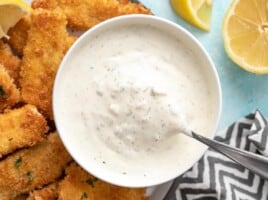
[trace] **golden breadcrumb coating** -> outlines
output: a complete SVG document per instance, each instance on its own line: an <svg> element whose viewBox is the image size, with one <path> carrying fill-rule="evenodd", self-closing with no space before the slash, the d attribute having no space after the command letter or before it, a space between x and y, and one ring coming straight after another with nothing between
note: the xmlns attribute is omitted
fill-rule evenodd
<svg viewBox="0 0 268 200"><path fill-rule="evenodd" d="M24 47L25 47L28 35L28 30L29 30L31 25L30 16L28 15L26 16L25 16L13 27L9 29L8 34L9 38L7 41L8 43L11 47L18 55L22 56Z"/></svg>
<svg viewBox="0 0 268 200"><path fill-rule="evenodd" d="M28 196L27 200L57 200L58 196L58 185L57 183L53 183L41 189L37 190L34 191L30 193L29 198Z"/></svg>
<svg viewBox="0 0 268 200"><path fill-rule="evenodd" d="M33 9L41 8L50 10L53 9L57 8L58 6L58 1L60 0L33 0L31 5Z"/></svg>
<svg viewBox="0 0 268 200"><path fill-rule="evenodd" d="M48 130L47 122L44 118L38 111L35 106L27 105L18 109L12 110L0 115L0 157L9 153L13 152L13 151L23 147L27 147L35 145L37 143L43 141L44 135Z"/></svg>
<svg viewBox="0 0 268 200"><path fill-rule="evenodd" d="M67 23L65 15L58 9L52 11L41 9L37 9L33 11L31 20L32 24L28 34L28 38L27 43L24 49L24 54L21 67L21 81L20 79L22 94L22 99L27 103L35 105L40 111L51 119L53 118L52 109L52 92L55 76L64 54L72 43L73 39L68 34L66 30L66 25Z"/></svg>
<svg viewBox="0 0 268 200"><path fill-rule="evenodd" d="M23 193L29 192L32 190L36 189L53 182L61 176L64 170L67 165L71 160L70 156L65 149L59 137L56 133L51 133L53 134L49 134L48 138L42 142L28 149L24 149L16 152L0 162L0 200L9 200Z"/></svg>
<svg viewBox="0 0 268 200"><path fill-rule="evenodd" d="M13 78L15 83L17 84L18 82L20 70L20 66L21 62L19 58L16 56L14 56L9 46L1 40L0 41L0 64L4 66L8 72L11 78Z"/></svg>
<svg viewBox="0 0 268 200"><path fill-rule="evenodd" d="M96 200L144 200L149 199L143 195L145 194L145 189L133 189L120 187L109 184L97 179L82 169L76 164L72 163L66 170L66 176L63 181L59 185L59 200L70 200L79 199L87 200L85 199Z"/></svg>
<svg viewBox="0 0 268 200"><path fill-rule="evenodd" d="M143 5L136 3L132 3L131 1L123 0L125 1L111 0L34 0L32 4L32 8L38 8L53 9L57 7L61 8L67 17L68 21L68 25L72 28L78 30L86 30L101 22L110 18L122 15L131 14L151 14L150 10L146 9Z"/></svg>
<svg viewBox="0 0 268 200"><path fill-rule="evenodd" d="M20 93L13 81L13 80L9 75L7 71L4 67L4 66L0 64L0 112L3 112L3 110L9 108L13 106L20 101ZM0 143L1 145L1 141L0 139Z"/></svg>

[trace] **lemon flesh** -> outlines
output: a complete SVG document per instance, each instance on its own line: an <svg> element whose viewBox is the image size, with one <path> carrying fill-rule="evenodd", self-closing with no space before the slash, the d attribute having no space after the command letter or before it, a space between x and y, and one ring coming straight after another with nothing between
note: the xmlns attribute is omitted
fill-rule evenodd
<svg viewBox="0 0 268 200"><path fill-rule="evenodd" d="M8 38L7 33L9 29L10 28L14 26L23 16L31 12L31 8L27 3L22 0L0 0L0 38L4 37Z"/></svg>
<svg viewBox="0 0 268 200"><path fill-rule="evenodd" d="M234 0L227 12L224 19L223 28L223 34L225 49L229 57L237 64L242 68L250 72L258 74L268 74L268 0Z"/></svg>
<svg viewBox="0 0 268 200"><path fill-rule="evenodd" d="M212 9L213 5L213 1L211 0L170 0L171 4L173 8L179 16L180 16L185 20L191 24L203 30L209 31L210 30L211 18Z"/></svg>

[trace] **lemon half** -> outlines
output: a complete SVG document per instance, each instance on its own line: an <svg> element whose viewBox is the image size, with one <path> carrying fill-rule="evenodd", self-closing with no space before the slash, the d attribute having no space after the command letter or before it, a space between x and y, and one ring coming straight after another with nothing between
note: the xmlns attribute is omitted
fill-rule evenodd
<svg viewBox="0 0 268 200"><path fill-rule="evenodd" d="M223 27L223 34L225 49L229 57L237 64L244 69L250 72L258 74L264 74L268 73L268 0L233 0L233 1L225 16Z"/></svg>
<svg viewBox="0 0 268 200"><path fill-rule="evenodd" d="M8 38L7 33L10 27L14 26L23 16L30 13L31 11L31 7L25 1L21 0L0 0L0 40L3 36L4 37Z"/></svg>
<svg viewBox="0 0 268 200"><path fill-rule="evenodd" d="M213 1L211 0L170 0L171 4L173 8L177 13L180 16L188 22L197 27L204 30L208 31L210 30L211 18L212 9L213 5Z"/></svg>

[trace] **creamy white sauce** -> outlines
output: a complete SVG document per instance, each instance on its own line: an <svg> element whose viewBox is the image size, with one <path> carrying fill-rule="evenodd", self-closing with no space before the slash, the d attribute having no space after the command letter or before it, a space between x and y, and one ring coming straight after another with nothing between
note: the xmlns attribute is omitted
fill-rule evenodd
<svg viewBox="0 0 268 200"><path fill-rule="evenodd" d="M186 123L189 128L201 134L205 135L210 133L215 122L215 99L211 91L210 85L206 75L201 69L199 60L192 51L184 46L183 42L176 40L167 33L152 27L143 25L134 25L127 27L108 30L84 44L77 53L62 71L61 79L59 83L61 88L58 96L60 100L61 121L65 123L65 130L78 136L76 138L79 148L87 149L88 155L83 155L100 163L101 167L123 174L130 174L134 176L141 173L144 177L164 174L183 166L197 155L200 145L193 140L186 137L179 133Z"/></svg>

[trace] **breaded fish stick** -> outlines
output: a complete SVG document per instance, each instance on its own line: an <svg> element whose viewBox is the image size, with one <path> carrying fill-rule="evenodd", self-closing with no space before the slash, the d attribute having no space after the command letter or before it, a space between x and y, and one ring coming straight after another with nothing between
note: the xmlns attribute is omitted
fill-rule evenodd
<svg viewBox="0 0 268 200"><path fill-rule="evenodd" d="M15 83L17 84L18 83L17 79L18 81L20 70L20 63L21 63L20 59L16 56L14 56L9 46L1 40L0 41L0 64L2 64L6 69L11 77L12 78L13 78Z"/></svg>
<svg viewBox="0 0 268 200"><path fill-rule="evenodd" d="M8 32L8 36L10 37L7 41L10 46L11 46L13 50L15 50L18 55L22 56L24 47L25 47L28 35L28 31L30 28L31 23L30 18L30 16L26 15L28 16L24 16L14 27L10 28Z"/></svg>
<svg viewBox="0 0 268 200"><path fill-rule="evenodd" d="M53 182L62 175L66 166L71 160L70 156L65 149L60 139L56 133L51 133L47 139L40 143L28 149L24 149L19 151L8 157L0 162L0 200L9 200L23 193L29 192L32 190L36 189Z"/></svg>
<svg viewBox="0 0 268 200"><path fill-rule="evenodd" d="M58 185L57 183L53 183L41 189L37 190L34 191L30 193L29 198L28 196L27 200L57 200L58 196Z"/></svg>
<svg viewBox="0 0 268 200"><path fill-rule="evenodd" d="M13 81L13 80L9 75L7 71L4 67L4 66L0 64L0 112L4 111L3 110L11 107L20 101L20 93ZM1 139L0 142L1 144Z"/></svg>
<svg viewBox="0 0 268 200"><path fill-rule="evenodd" d="M115 17L120 15L133 14L151 14L150 10L143 7L143 5L124 0L125 1L111 0L53 0L34 0L32 4L32 8L40 8L52 9L57 7L57 6L61 8L67 17L68 21L68 25L72 28L78 30L86 30L99 23L110 18Z"/></svg>
<svg viewBox="0 0 268 200"><path fill-rule="evenodd" d="M27 103L35 105L40 111L51 119L53 118L52 111L52 90L55 76L64 54L71 44L71 40L66 30L66 25L67 23L65 15L58 9L52 11L41 9L37 9L33 11L31 20L32 24L28 34L28 38L27 43L24 49L24 55L21 68L21 80L20 80L22 91L22 99Z"/></svg>
<svg viewBox="0 0 268 200"><path fill-rule="evenodd" d="M59 200L71 200L78 199L87 200L85 199L94 200L144 200L149 199L144 196L146 190L142 189L134 189L124 188L116 186L109 184L97 179L83 170L77 164L73 163L66 169L66 176L63 181L59 185Z"/></svg>
<svg viewBox="0 0 268 200"><path fill-rule="evenodd" d="M46 121L42 115L38 112L35 106L29 105L23 107L18 109L12 110L0 115L0 157L7 154L12 152L17 149L24 147L32 146L39 142L43 141L44 135L48 130L48 127Z"/></svg>

